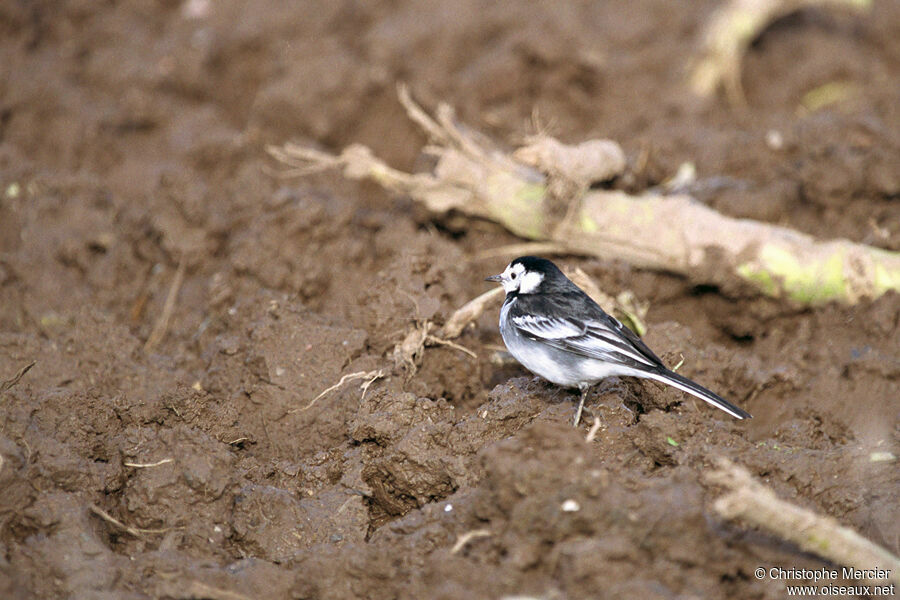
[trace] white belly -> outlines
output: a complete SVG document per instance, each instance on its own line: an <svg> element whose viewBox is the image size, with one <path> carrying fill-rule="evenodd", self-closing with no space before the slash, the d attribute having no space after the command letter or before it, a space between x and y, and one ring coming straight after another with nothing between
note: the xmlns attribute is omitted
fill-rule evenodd
<svg viewBox="0 0 900 600"><path fill-rule="evenodd" d="M509 325L504 326L511 303L505 303L501 309L500 326L501 335L510 354L531 372L556 384L568 387L575 387L586 384L592 384L607 377L628 375L646 378L646 374L629 368L582 356L546 345L538 341L528 339L519 333L517 329Z"/></svg>

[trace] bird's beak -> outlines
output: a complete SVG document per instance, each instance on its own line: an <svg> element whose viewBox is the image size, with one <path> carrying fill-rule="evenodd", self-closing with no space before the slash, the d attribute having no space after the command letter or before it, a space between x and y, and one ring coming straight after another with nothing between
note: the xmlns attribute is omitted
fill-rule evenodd
<svg viewBox="0 0 900 600"><path fill-rule="evenodd" d="M497 274L499 275L494 275L486 278L485 281L494 282L501 282L502 280L502 274Z"/></svg>

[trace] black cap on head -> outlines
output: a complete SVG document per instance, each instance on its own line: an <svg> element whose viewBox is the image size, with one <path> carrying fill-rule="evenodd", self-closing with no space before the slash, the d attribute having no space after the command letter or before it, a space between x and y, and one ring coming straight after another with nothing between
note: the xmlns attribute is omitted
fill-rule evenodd
<svg viewBox="0 0 900 600"><path fill-rule="evenodd" d="M563 274L561 272L555 264L548 260L540 257L530 256L523 256L515 259L510 263L511 265L520 264L528 271L533 272L538 272L547 275Z"/></svg>
<svg viewBox="0 0 900 600"><path fill-rule="evenodd" d="M544 258L532 256L523 256L512 260L511 265L521 264L527 272L535 272L540 273L544 276L541 288L542 292L546 293L563 292L570 292L580 290L563 273L554 263Z"/></svg>

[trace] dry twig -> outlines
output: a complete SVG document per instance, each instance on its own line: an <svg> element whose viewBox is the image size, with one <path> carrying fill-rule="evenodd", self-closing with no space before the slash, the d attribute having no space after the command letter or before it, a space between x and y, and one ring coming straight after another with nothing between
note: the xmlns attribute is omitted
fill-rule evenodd
<svg viewBox="0 0 900 600"><path fill-rule="evenodd" d="M150 468L173 462L175 460L172 458L166 458L159 461L152 463L143 463L123 462L123 466L134 468Z"/></svg>
<svg viewBox="0 0 900 600"><path fill-rule="evenodd" d="M128 533L134 537L141 538L143 534L156 534L165 533L177 529L181 529L181 527L174 527L155 529L148 529L136 528L125 524L111 515L95 504L90 504L89 509L91 512L107 522Z"/></svg>
<svg viewBox="0 0 900 600"><path fill-rule="evenodd" d="M451 554L456 554L461 550L471 541L478 538L492 536L492 531L485 529L476 529L464 533L459 536L450 551Z"/></svg>
<svg viewBox="0 0 900 600"><path fill-rule="evenodd" d="M805 552L810 552L841 565L863 570L882 569L890 572L890 580L900 583L900 558L848 528L841 525L833 518L819 515L809 510L777 498L774 491L755 480L747 470L722 457L717 462L718 469L706 475L708 482L728 488L729 492L716 500L712 506L721 516L729 520L740 519L764 528L781 538L796 544Z"/></svg>
<svg viewBox="0 0 900 600"><path fill-rule="evenodd" d="M444 325L442 329L442 334L445 339L452 339L458 337L468 325L478 319L488 306L503 297L504 291L502 287L497 287L478 296L465 304L454 312Z"/></svg>
<svg viewBox="0 0 900 600"><path fill-rule="evenodd" d="M426 344L433 345L443 345L455 349L468 355L473 358L477 359L477 354L465 347L446 339L443 339L433 335L428 335L426 338Z"/></svg>
<svg viewBox="0 0 900 600"><path fill-rule="evenodd" d="M155 325L144 346L144 351L148 353L152 351L164 338L168 328L169 322L174 311L176 299L184 280L186 269L186 261L183 255L180 260L174 277L165 301L163 309Z"/></svg>
<svg viewBox="0 0 900 600"><path fill-rule="evenodd" d="M593 441L596 437L599 430L601 426L601 421L599 417L594 417L594 421L586 437L586 442L589 443Z"/></svg>
<svg viewBox="0 0 900 600"><path fill-rule="evenodd" d="M104 520L114 525L118 528L130 534L135 537L140 538L142 537L141 532L136 528L126 525L96 505L93 504L89 506L90 511Z"/></svg>
<svg viewBox="0 0 900 600"><path fill-rule="evenodd" d="M17 384L21 379L36 363L36 361L31 361L30 363L22 367L11 379L0 382L0 393L7 391Z"/></svg>

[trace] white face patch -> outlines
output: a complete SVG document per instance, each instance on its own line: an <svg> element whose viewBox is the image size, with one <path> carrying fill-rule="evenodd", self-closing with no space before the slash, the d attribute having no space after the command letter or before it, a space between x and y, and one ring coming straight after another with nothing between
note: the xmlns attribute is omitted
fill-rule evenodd
<svg viewBox="0 0 900 600"><path fill-rule="evenodd" d="M524 294L534 293L540 285L543 280L543 274L536 272L527 272L525 268L521 263L508 266L502 275L502 283L504 290L508 293L517 291Z"/></svg>
<svg viewBox="0 0 900 600"><path fill-rule="evenodd" d="M513 265L511 264L506 266L506 268L503 272L501 281L499 282L503 284L503 290L507 293L514 292L519 289L519 283L522 278L522 274L525 273L525 268L521 265Z"/></svg>
<svg viewBox="0 0 900 600"><path fill-rule="evenodd" d="M502 278L501 282L506 293L517 291L520 287L521 280L525 272L524 266L520 264L509 264L502 274Z"/></svg>
<svg viewBox="0 0 900 600"><path fill-rule="evenodd" d="M543 274L536 272L527 272L520 277L519 288L519 292L523 294L527 294L535 292L537 290L544 278Z"/></svg>

